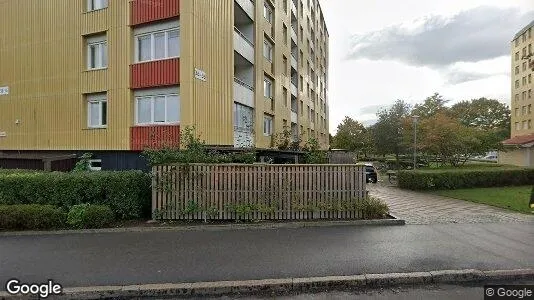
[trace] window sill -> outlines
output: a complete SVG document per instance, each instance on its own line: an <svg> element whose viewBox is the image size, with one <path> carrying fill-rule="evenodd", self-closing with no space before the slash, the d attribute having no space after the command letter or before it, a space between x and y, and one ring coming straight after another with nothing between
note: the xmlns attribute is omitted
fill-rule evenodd
<svg viewBox="0 0 534 300"><path fill-rule="evenodd" d="M96 126L94 127L87 127L82 130L104 130L108 128L107 126Z"/></svg>
<svg viewBox="0 0 534 300"><path fill-rule="evenodd" d="M175 58L180 58L180 56L175 56L177 57L171 57L158 59L142 61L137 61L132 64L140 64L154 62L168 60L177 59Z"/></svg>
<svg viewBox="0 0 534 300"><path fill-rule="evenodd" d="M103 67L101 68L87 69L83 72L88 72L97 71L106 70L109 68L107 67Z"/></svg>
<svg viewBox="0 0 534 300"><path fill-rule="evenodd" d="M96 9L90 10L86 10L82 13L85 14L89 14L94 12L98 12L106 9L109 7L105 7L103 8Z"/></svg>
<svg viewBox="0 0 534 300"><path fill-rule="evenodd" d="M136 124L135 123L133 127L149 127L166 126L176 126L180 125L180 122L176 122L172 123L150 123Z"/></svg>

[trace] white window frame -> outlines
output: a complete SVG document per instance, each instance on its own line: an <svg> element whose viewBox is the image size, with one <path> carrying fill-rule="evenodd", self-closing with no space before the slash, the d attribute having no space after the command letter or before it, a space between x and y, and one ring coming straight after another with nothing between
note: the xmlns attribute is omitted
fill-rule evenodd
<svg viewBox="0 0 534 300"><path fill-rule="evenodd" d="M164 60L176 58L179 58L181 53L180 36L180 26L177 26L169 28L143 33L136 34L134 37L135 41L135 63L142 63L154 61ZM139 42L139 38L145 37L150 36L150 58L147 60L140 60ZM156 47L155 46L155 35L160 34L165 33L165 37L164 56L161 58L155 58ZM169 33L173 31L177 31L178 35L178 56L169 56Z"/></svg>
<svg viewBox="0 0 534 300"><path fill-rule="evenodd" d="M264 82L264 97L271 99L273 99L273 87L274 83L273 80L266 76L265 75Z"/></svg>
<svg viewBox="0 0 534 300"><path fill-rule="evenodd" d="M273 60L273 51L274 45L270 40L265 37L264 38L264 47L263 51L264 53L264 57L270 62L274 61Z"/></svg>
<svg viewBox="0 0 534 300"><path fill-rule="evenodd" d="M181 101L179 93L165 93L161 92L159 93L152 93L145 95L139 95L135 96L135 126L158 125L175 125L180 123L180 117L181 111L178 112L178 121L169 121L168 110L168 98L174 96L178 98L178 107L181 108ZM165 122L154 122L155 108L155 99L158 97L165 97ZM149 99L150 103L150 122L142 122L144 123L139 122L139 101Z"/></svg>
<svg viewBox="0 0 534 300"><path fill-rule="evenodd" d="M265 19L271 24L272 24L273 18L274 9L273 8L266 0L264 3L264 9L263 14Z"/></svg>
<svg viewBox="0 0 534 300"><path fill-rule="evenodd" d="M93 129L103 128L107 128L109 111L107 103L107 95L104 93L98 94L87 95L86 100L87 98L87 127ZM99 111L98 124L91 124L92 118L92 114L91 105L94 104L98 105ZM106 117L104 121L103 117L103 108L104 104L106 108Z"/></svg>
<svg viewBox="0 0 534 300"><path fill-rule="evenodd" d="M273 132L273 117L269 115L264 115L264 125L263 132L264 136L272 136Z"/></svg>
<svg viewBox="0 0 534 300"><path fill-rule="evenodd" d="M102 160L100 159L90 159L88 162L88 169L91 171L101 171L102 169L101 164L102 166ZM100 163L100 167L96 167L92 165L95 163Z"/></svg>
<svg viewBox="0 0 534 300"><path fill-rule="evenodd" d="M90 12L99 10L107 8L109 4L109 0L87 0L87 12Z"/></svg>
<svg viewBox="0 0 534 300"><path fill-rule="evenodd" d="M108 50L107 40L105 35L100 36L87 38L87 45L86 49L87 61L87 70L95 70L106 69L108 66L108 53L107 48ZM90 66L92 65L91 48L94 47L98 49L96 53L94 65L95 67Z"/></svg>

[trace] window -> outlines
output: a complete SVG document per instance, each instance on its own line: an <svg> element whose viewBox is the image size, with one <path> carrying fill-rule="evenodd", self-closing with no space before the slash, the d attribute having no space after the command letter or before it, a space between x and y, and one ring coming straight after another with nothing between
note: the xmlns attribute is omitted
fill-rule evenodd
<svg viewBox="0 0 534 300"><path fill-rule="evenodd" d="M286 46L288 43L288 28L284 23L283 27L283 31L284 43Z"/></svg>
<svg viewBox="0 0 534 300"><path fill-rule="evenodd" d="M527 108L527 113L530 114L531 114L531 106L533 105L529 104Z"/></svg>
<svg viewBox="0 0 534 300"><path fill-rule="evenodd" d="M528 37L530 40L531 36L531 28L529 28L528 31Z"/></svg>
<svg viewBox="0 0 534 300"><path fill-rule="evenodd" d="M519 101L519 94L516 94L515 96L515 100L518 101Z"/></svg>
<svg viewBox="0 0 534 300"><path fill-rule="evenodd" d="M273 9L270 4L266 1L264 3L264 17L268 22L272 24L273 18Z"/></svg>
<svg viewBox="0 0 534 300"><path fill-rule="evenodd" d="M102 160L100 159L90 159L88 162L88 169L91 171L101 171L102 169Z"/></svg>
<svg viewBox="0 0 534 300"><path fill-rule="evenodd" d="M265 77L264 80L264 97L272 99L273 97L273 81L269 77Z"/></svg>
<svg viewBox="0 0 534 300"><path fill-rule="evenodd" d="M105 128L107 125L107 100L106 93L102 93L100 94L95 94L87 95L86 100L87 98L87 114L88 128Z"/></svg>
<svg viewBox="0 0 534 300"><path fill-rule="evenodd" d="M515 88L519 88L519 80L516 80L515 83Z"/></svg>
<svg viewBox="0 0 534 300"><path fill-rule="evenodd" d="M528 120L528 129L531 129L532 127L532 125L531 120Z"/></svg>
<svg viewBox="0 0 534 300"><path fill-rule="evenodd" d="M87 69L89 70L107 68L107 43L105 35L98 35L100 36L89 37L86 39L87 45Z"/></svg>
<svg viewBox="0 0 534 300"><path fill-rule="evenodd" d="M288 105L287 103L288 99L287 101L288 97L288 93L287 88L284 87L283 90L283 102L285 107L289 106Z"/></svg>
<svg viewBox="0 0 534 300"><path fill-rule="evenodd" d="M524 32L522 35L522 42L525 42L526 40L526 36Z"/></svg>
<svg viewBox="0 0 534 300"><path fill-rule="evenodd" d="M300 113L302 117L304 114L304 104L302 100L300 102Z"/></svg>
<svg viewBox="0 0 534 300"><path fill-rule="evenodd" d="M253 109L247 106L238 103L234 103L234 130L244 132L252 132L254 124L253 121Z"/></svg>
<svg viewBox="0 0 534 300"><path fill-rule="evenodd" d="M528 54L531 54L532 52L532 46L530 43L528 46Z"/></svg>
<svg viewBox="0 0 534 300"><path fill-rule="evenodd" d="M523 91L522 94L522 100L526 100L526 91Z"/></svg>
<svg viewBox="0 0 534 300"><path fill-rule="evenodd" d="M518 61L519 59L519 52L516 52L515 56L515 60Z"/></svg>
<svg viewBox="0 0 534 300"><path fill-rule="evenodd" d="M522 85L524 86L527 82L527 77L523 77L522 80Z"/></svg>
<svg viewBox="0 0 534 300"><path fill-rule="evenodd" d="M273 120L272 116L266 115L264 115L264 128L263 130L264 136L271 136L273 132Z"/></svg>
<svg viewBox="0 0 534 300"><path fill-rule="evenodd" d="M178 123L180 119L180 102L179 93L171 93L168 88L166 91L160 91L154 90L146 92L142 95L135 96L136 102L136 124L140 125L149 124L167 124Z"/></svg>
<svg viewBox="0 0 534 300"><path fill-rule="evenodd" d="M283 59L283 73L286 77L287 75L287 71L289 67L288 65L288 61L286 56L284 54Z"/></svg>
<svg viewBox="0 0 534 300"><path fill-rule="evenodd" d="M301 76L300 74L300 90L303 91L304 91L304 83L305 85L303 78L302 74Z"/></svg>
<svg viewBox="0 0 534 300"><path fill-rule="evenodd" d="M87 0L87 12L92 11L107 8L108 6L108 0Z"/></svg>
<svg viewBox="0 0 534 300"><path fill-rule="evenodd" d="M526 52L527 48L525 46L522 50L522 55L524 58L527 54L527 50Z"/></svg>
<svg viewBox="0 0 534 300"><path fill-rule="evenodd" d="M268 61L272 62L273 50L273 44L266 38L264 38L264 56Z"/></svg>
<svg viewBox="0 0 534 300"><path fill-rule="evenodd" d="M522 121L522 129L524 129L524 130L528 128L527 125L528 127L526 119L525 121Z"/></svg>
<svg viewBox="0 0 534 300"><path fill-rule="evenodd" d="M515 108L515 116L518 117L519 115L519 108Z"/></svg>
<svg viewBox="0 0 534 300"><path fill-rule="evenodd" d="M283 5L283 9L286 14L288 11L288 4L287 0L283 0L283 4L281 5Z"/></svg>
<svg viewBox="0 0 534 300"><path fill-rule="evenodd" d="M530 84L532 81L532 77L530 73L528 76L528 83Z"/></svg>
<svg viewBox="0 0 534 300"><path fill-rule="evenodd" d="M527 111L526 110L526 106L523 106L522 109L522 115L525 115Z"/></svg>
<svg viewBox="0 0 534 300"><path fill-rule="evenodd" d="M530 99L532 95L532 91L530 88L528 91L528 98Z"/></svg>
<svg viewBox="0 0 534 300"><path fill-rule="evenodd" d="M180 54L179 27L170 29L138 35L135 36L136 46L136 62L141 62L179 57Z"/></svg>
<svg viewBox="0 0 534 300"><path fill-rule="evenodd" d="M525 62L523 62L522 67L522 71L526 71L527 67L527 63Z"/></svg>
<svg viewBox="0 0 534 300"><path fill-rule="evenodd" d="M515 122L515 128L516 130L520 130L521 129L520 124L519 122Z"/></svg>

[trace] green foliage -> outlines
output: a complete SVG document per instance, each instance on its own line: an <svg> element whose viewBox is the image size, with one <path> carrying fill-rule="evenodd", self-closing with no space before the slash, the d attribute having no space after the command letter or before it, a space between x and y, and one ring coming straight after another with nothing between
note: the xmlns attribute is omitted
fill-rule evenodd
<svg viewBox="0 0 534 300"><path fill-rule="evenodd" d="M293 137L293 133L291 132L291 128L288 126L284 126L282 131L276 134L275 135L273 141L274 141L274 145L277 149L281 150L300 151L306 146L302 145L303 141L303 133L296 137Z"/></svg>
<svg viewBox="0 0 534 300"><path fill-rule="evenodd" d="M349 117L345 117L341 124L339 124L337 128L337 132L332 143L333 148L349 150L349 151L361 153L365 156L372 150L373 144L370 132L362 124L355 120Z"/></svg>
<svg viewBox="0 0 534 300"><path fill-rule="evenodd" d="M92 154L90 153L84 153L78 160L72 172L78 172L89 171L89 161L92 157Z"/></svg>
<svg viewBox="0 0 534 300"><path fill-rule="evenodd" d="M407 152L407 148L403 141L402 130L403 132L403 120L409 116L411 112L411 108L408 104L401 100L397 100L393 106L388 110L382 110L377 114L378 118L377 123L370 128L378 154L392 154L399 155Z"/></svg>
<svg viewBox="0 0 534 300"><path fill-rule="evenodd" d="M307 152L306 151L305 158L305 163L310 164L324 164L328 163L327 153L326 152L319 149L319 145L318 141L314 138L310 138L307 143L305 147Z"/></svg>
<svg viewBox="0 0 534 300"><path fill-rule="evenodd" d="M152 166L158 165L179 163L180 164L203 163L244 163L251 164L256 161L256 155L255 151L224 154L209 150L206 145L205 141L201 140L199 135L197 135L194 127L185 127L182 131L181 135L182 149L177 146L171 146L160 149L146 149L143 154Z"/></svg>
<svg viewBox="0 0 534 300"><path fill-rule="evenodd" d="M85 203L108 205L119 219L132 219L150 216L151 202L151 180L149 175L139 171L123 171L121 172L87 172L65 173L56 172L44 173L28 173L0 174L0 204L47 204L68 209L73 205Z"/></svg>
<svg viewBox="0 0 534 300"><path fill-rule="evenodd" d="M426 98L422 104L416 104L412 110L412 114L420 117L423 119L431 117L438 113L447 111L446 104L450 101L445 99L438 93L434 93L434 95Z"/></svg>
<svg viewBox="0 0 534 300"><path fill-rule="evenodd" d="M62 210L51 205L43 205L31 204L29 205L0 205L0 229L17 230L57 229L62 228L65 222L65 214Z"/></svg>
<svg viewBox="0 0 534 300"><path fill-rule="evenodd" d="M86 203L72 206L69 211L67 217L67 224L73 228L80 229L98 228L102 228L110 225L114 220L114 214L110 207L106 205L95 205Z"/></svg>
<svg viewBox="0 0 534 300"><path fill-rule="evenodd" d="M505 186L515 186L526 185L534 183L534 168L486 168L484 169L478 169L434 170L400 171L397 178L399 187L404 189L419 190L446 190L466 188Z"/></svg>
<svg viewBox="0 0 534 300"><path fill-rule="evenodd" d="M377 198L371 197L365 197L362 201L358 202L357 208L361 211L365 219L380 219L385 217L389 213L389 209L386 203L381 200Z"/></svg>

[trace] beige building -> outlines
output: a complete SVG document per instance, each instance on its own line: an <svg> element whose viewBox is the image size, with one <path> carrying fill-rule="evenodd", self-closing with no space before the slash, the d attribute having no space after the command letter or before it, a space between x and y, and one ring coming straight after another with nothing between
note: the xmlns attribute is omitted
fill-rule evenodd
<svg viewBox="0 0 534 300"><path fill-rule="evenodd" d="M105 169L124 169L136 165L139 152L146 148L178 143L181 128L194 125L207 144L216 146L274 148L274 136L285 128L291 131L293 138L316 138L323 148L328 148L328 32L318 0L77 0L42 0L36 1L2 0L0 4L0 168L2 155L36 152L49 155L93 152Z"/></svg>
<svg viewBox="0 0 534 300"><path fill-rule="evenodd" d="M511 76L512 80L511 91L511 139L504 141L507 151L499 153L499 161L504 164L510 164L524 166L534 166L534 94L534 57L533 53L534 35L534 21L533 21L518 32L514 37L511 43L511 53L512 63Z"/></svg>

